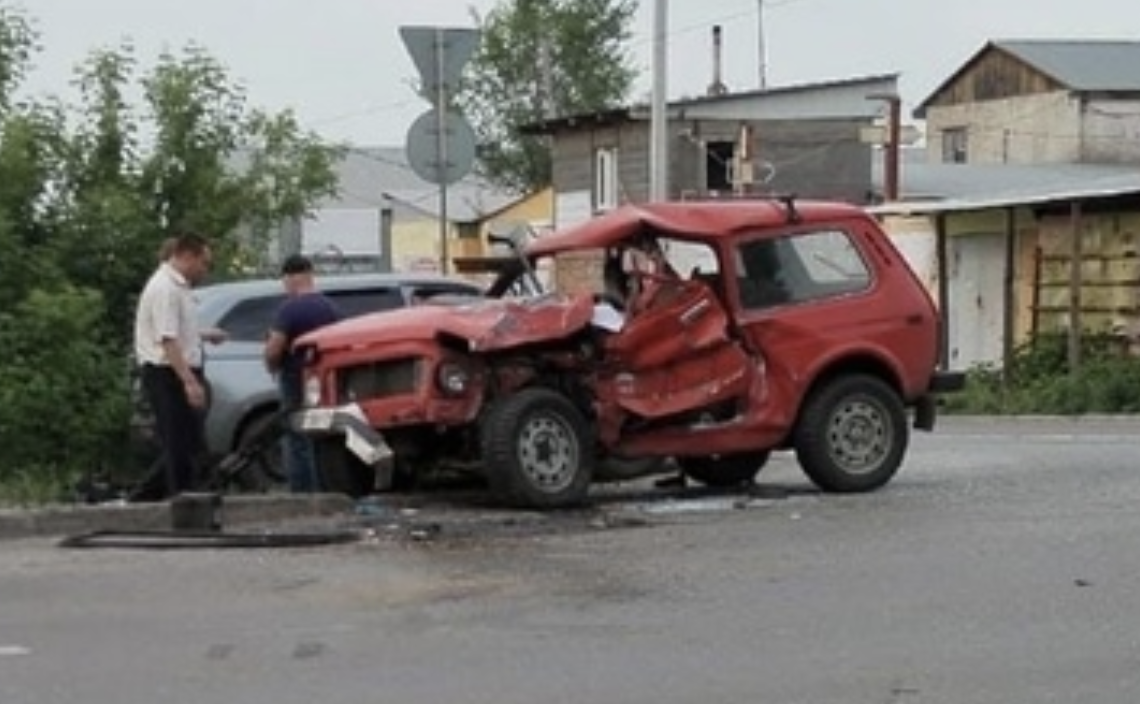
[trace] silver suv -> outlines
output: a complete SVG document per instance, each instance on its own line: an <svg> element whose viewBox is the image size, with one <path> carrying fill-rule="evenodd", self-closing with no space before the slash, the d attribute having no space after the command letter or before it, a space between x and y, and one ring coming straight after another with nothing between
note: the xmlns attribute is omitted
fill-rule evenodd
<svg viewBox="0 0 1140 704"><path fill-rule="evenodd" d="M279 279L260 279L205 286L196 290L201 326L222 328L229 336L221 345L205 347L205 372L210 392L210 406L206 421L206 443L210 455L216 458L230 453L247 443L273 421L278 407L278 394L275 381L265 369L262 355L265 336L285 295ZM317 287L336 302L343 315L349 317L408 306L414 301L442 296L482 296L482 290L474 284L460 280L430 275L372 273L318 277ZM137 403L132 429L135 440L154 447L153 419L144 403ZM280 481L278 457L266 457L270 473L278 476L248 478L247 488L264 489L266 481ZM136 401L143 396L136 391Z"/></svg>

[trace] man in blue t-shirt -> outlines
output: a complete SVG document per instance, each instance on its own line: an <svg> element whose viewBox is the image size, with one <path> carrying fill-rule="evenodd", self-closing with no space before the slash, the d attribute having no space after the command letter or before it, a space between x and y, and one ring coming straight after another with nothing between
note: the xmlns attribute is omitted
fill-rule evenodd
<svg viewBox="0 0 1140 704"><path fill-rule="evenodd" d="M270 372L277 375L283 408L291 409L300 408L303 398L303 361L293 350L294 341L311 331L340 320L342 316L333 302L315 287L312 262L301 254L290 255L282 264L281 277L288 297L278 310L269 332L264 351L265 363ZM283 439L283 461L291 491L299 493L317 491L321 489L311 438L286 426Z"/></svg>

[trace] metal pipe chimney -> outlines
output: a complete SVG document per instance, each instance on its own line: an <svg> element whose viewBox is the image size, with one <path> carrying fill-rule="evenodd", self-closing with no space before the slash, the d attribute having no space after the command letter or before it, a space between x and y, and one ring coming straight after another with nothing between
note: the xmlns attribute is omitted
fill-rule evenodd
<svg viewBox="0 0 1140 704"><path fill-rule="evenodd" d="M722 79L722 27L715 24L712 28L713 75L713 79L707 90L707 95L711 97L726 95L729 91Z"/></svg>

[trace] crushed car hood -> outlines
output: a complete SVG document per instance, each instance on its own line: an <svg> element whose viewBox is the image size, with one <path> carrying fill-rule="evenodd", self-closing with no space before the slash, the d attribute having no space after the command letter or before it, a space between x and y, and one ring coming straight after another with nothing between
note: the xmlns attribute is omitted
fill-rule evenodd
<svg viewBox="0 0 1140 704"><path fill-rule="evenodd" d="M553 294L529 299L487 299L448 305L426 304L357 317L317 330L299 339L298 345L315 345L322 351L380 344L389 341L436 339L443 335L466 340L470 351L486 351L509 348L567 337L589 325L593 314L593 301L589 295L567 296Z"/></svg>

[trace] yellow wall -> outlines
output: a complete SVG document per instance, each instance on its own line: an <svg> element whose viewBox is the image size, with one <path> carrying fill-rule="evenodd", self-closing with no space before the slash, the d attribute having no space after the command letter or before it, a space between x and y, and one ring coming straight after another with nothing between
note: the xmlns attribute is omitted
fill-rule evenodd
<svg viewBox="0 0 1140 704"><path fill-rule="evenodd" d="M1015 242L1013 320L1015 345L1026 341L1034 331L1057 332L1069 329L1070 290L1073 227L1068 212L1057 212L1037 217L1027 208L1015 209L1014 222ZM1081 297L1081 328L1096 332L1108 332L1134 326L1138 318L1140 263L1137 255L1140 214L1093 214L1081 215L1082 278ZM947 233L950 237L978 232L1006 233L1005 212L1000 209L947 215Z"/></svg>
<svg viewBox="0 0 1140 704"><path fill-rule="evenodd" d="M946 231L948 236L987 233L1000 234L1005 232L1007 227L1004 210L992 210L947 213L946 218Z"/></svg>
<svg viewBox="0 0 1140 704"><path fill-rule="evenodd" d="M1013 316L1014 344L1020 344L1029 338L1035 328L1045 332L1067 330L1069 318L1072 225L1068 214L1062 211L1037 218L1029 208L1017 208L1014 212L1013 230L1015 234ZM1082 214L1082 329L1099 332L1140 329L1140 213L1098 214ZM981 233L1005 234L1008 227L1005 210L995 209L945 214L946 235L950 237ZM921 232L925 228L912 217L885 217L883 226L890 233ZM930 232L936 231L935 215L926 216Z"/></svg>
<svg viewBox="0 0 1140 704"><path fill-rule="evenodd" d="M1088 214L1081 217L1081 328L1096 332L1135 330L1140 317L1140 214ZM1033 248L1040 247L1040 305L1039 328L1045 332L1067 329L1071 293L1072 223L1067 215L1043 218ZM1036 255L1032 248L1021 256L1028 264L1027 275L1031 292Z"/></svg>
<svg viewBox="0 0 1140 704"><path fill-rule="evenodd" d="M934 219L919 215L887 215L881 219L881 225L897 248L902 254L934 300L938 304L938 271Z"/></svg>
<svg viewBox="0 0 1140 704"><path fill-rule="evenodd" d="M547 227L553 218L553 190L548 188L527 196L477 222L458 225L452 223L449 229L448 248L449 258L483 256L487 253L486 236L491 227L513 223L527 223L537 227ZM434 264L437 270L441 254L441 247L438 220L426 218L421 220L400 221L393 224L392 233L392 263L395 271L405 271L415 268L428 268ZM459 237L460 229L478 232L478 237Z"/></svg>
<svg viewBox="0 0 1140 704"><path fill-rule="evenodd" d="M405 271L429 268L433 263L437 271L440 258L440 241L438 220L433 219L394 222L392 229L392 266L395 271ZM449 238L449 243L455 241Z"/></svg>
<svg viewBox="0 0 1140 704"><path fill-rule="evenodd" d="M554 211L554 194L553 189L549 187L524 197L497 213L482 223L481 233L484 241L489 228L498 223L528 223L536 227L549 227L553 221Z"/></svg>

